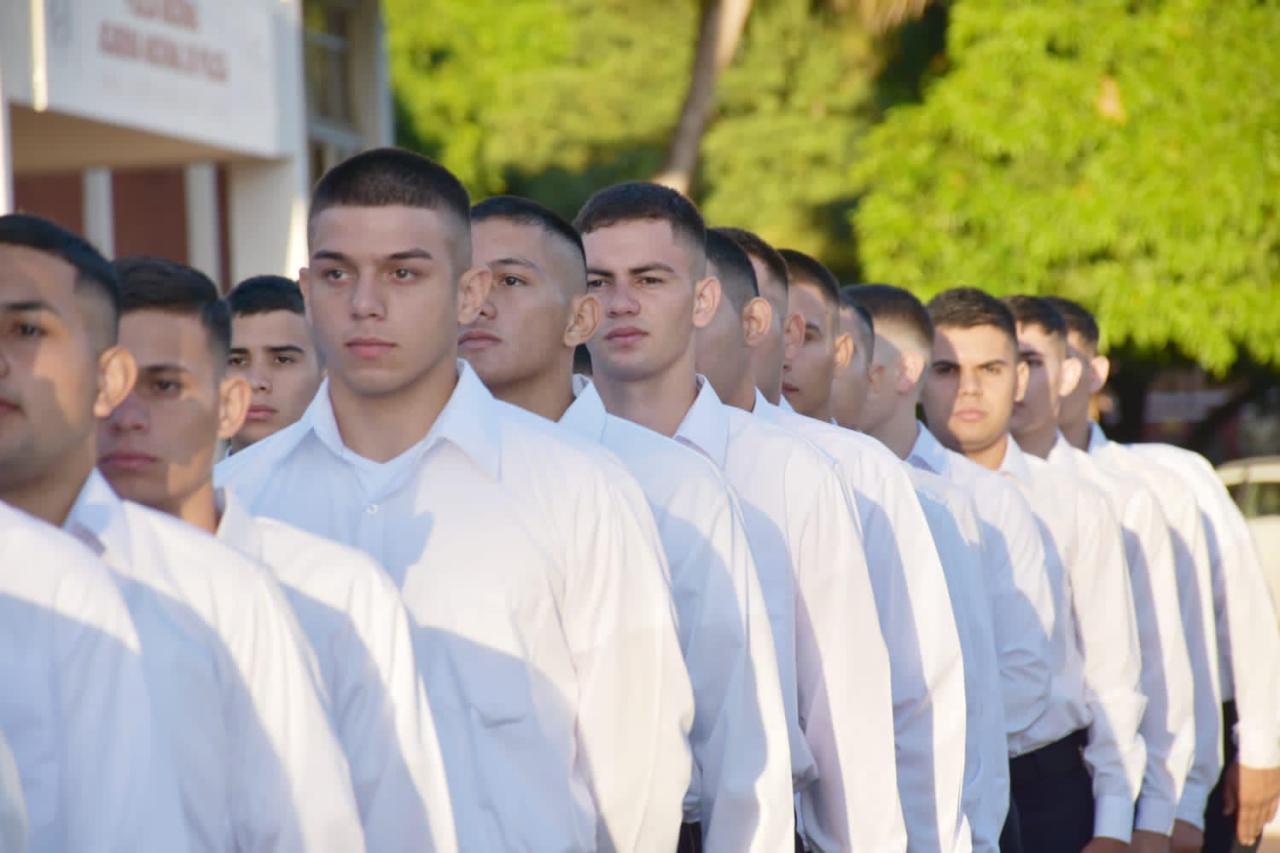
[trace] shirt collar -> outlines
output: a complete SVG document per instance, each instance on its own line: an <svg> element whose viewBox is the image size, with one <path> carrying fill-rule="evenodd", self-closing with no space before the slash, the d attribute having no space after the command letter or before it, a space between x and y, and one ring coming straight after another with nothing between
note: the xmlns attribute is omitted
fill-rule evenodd
<svg viewBox="0 0 1280 853"><path fill-rule="evenodd" d="M458 379L453 391L428 433L422 440L388 463L408 463L419 458L438 442L446 441L456 446L495 480L500 475L501 441L499 421L503 416L500 406L467 363L459 358L457 362ZM360 457L343 444L329 394L329 381L327 377L302 418L320 442L333 454L343 460L352 460Z"/></svg>
<svg viewBox="0 0 1280 853"><path fill-rule="evenodd" d="M786 398L785 395L780 395L779 403L777 404L777 408L790 413L795 413L795 410Z"/></svg>
<svg viewBox="0 0 1280 853"><path fill-rule="evenodd" d="M602 400L590 379L580 375L574 377L573 388L575 400L561 417L559 423L578 434L597 442L602 439L608 419L608 415Z"/></svg>
<svg viewBox="0 0 1280 853"><path fill-rule="evenodd" d="M719 467L724 468L728 443L729 421L727 408L720 400L705 377L698 375L699 388L697 396L674 435L676 439L696 448L711 459Z"/></svg>
<svg viewBox="0 0 1280 853"><path fill-rule="evenodd" d="M1060 430L1057 434L1054 444L1047 455L1046 460L1052 464L1063 466L1074 467L1075 463L1074 455L1072 452L1074 448L1068 443Z"/></svg>
<svg viewBox="0 0 1280 853"><path fill-rule="evenodd" d="M86 479L63 525L63 529L75 536L88 546L101 558L117 557L127 565L130 560L131 544L127 521L124 515L124 504L97 469L95 468Z"/></svg>
<svg viewBox="0 0 1280 853"><path fill-rule="evenodd" d="M262 553L262 544L260 535L252 517L242 503L228 489L217 489L216 497L221 516L216 533L217 538L244 554L260 560Z"/></svg>
<svg viewBox="0 0 1280 853"><path fill-rule="evenodd" d="M916 440L908 456L908 462L918 467L924 468L938 475L945 475L949 468L949 452L938 440L924 424L917 422L918 430Z"/></svg>
<svg viewBox="0 0 1280 853"><path fill-rule="evenodd" d="M1000 473L1010 476L1025 484L1029 484L1031 480L1031 472L1025 455L1012 436L1008 436L1005 454L999 469Z"/></svg>
<svg viewBox="0 0 1280 853"><path fill-rule="evenodd" d="M1086 448L1086 452L1092 453L1099 450L1111 442L1097 422L1091 421L1090 423L1089 440Z"/></svg>

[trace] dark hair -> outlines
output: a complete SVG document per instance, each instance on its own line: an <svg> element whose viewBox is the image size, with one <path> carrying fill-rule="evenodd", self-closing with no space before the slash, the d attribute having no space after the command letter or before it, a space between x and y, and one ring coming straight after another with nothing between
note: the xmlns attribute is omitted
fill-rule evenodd
<svg viewBox="0 0 1280 853"><path fill-rule="evenodd" d="M797 250L784 248L777 250L787 264L790 286L794 286L800 282L810 283L818 287L825 301L832 307L838 306L840 283L827 267L811 256Z"/></svg>
<svg viewBox="0 0 1280 853"><path fill-rule="evenodd" d="M585 253L581 236L569 222L551 210L529 199L511 195L499 195L483 200L471 208L470 215L472 224L497 217L519 224L539 227L547 233L564 241L585 261Z"/></svg>
<svg viewBox="0 0 1280 853"><path fill-rule="evenodd" d="M724 294L739 313L750 300L759 295L759 287L755 272L748 256L732 239L715 229L708 229L706 236L707 260L714 265Z"/></svg>
<svg viewBox="0 0 1280 853"><path fill-rule="evenodd" d="M115 329L120 307L120 287L118 277L111 264L84 238L45 219L27 214L7 214L0 217L0 244L21 246L57 257L72 266L76 272L76 286L91 286L107 299L111 309L111 329Z"/></svg>
<svg viewBox="0 0 1280 853"><path fill-rule="evenodd" d="M593 372L592 361L588 347L584 344L580 344L575 347L573 362L573 373L587 376L591 376Z"/></svg>
<svg viewBox="0 0 1280 853"><path fill-rule="evenodd" d="M674 235L690 244L696 253L695 270L706 252L706 228L703 218L694 204L675 190L658 184L643 182L625 182L606 187L592 195L579 211L572 224L582 235L620 223L639 220L654 220L668 223Z"/></svg>
<svg viewBox="0 0 1280 853"><path fill-rule="evenodd" d="M1062 297L1050 296L1042 299L1059 312L1066 325L1068 332L1077 334L1091 347L1096 349L1100 341L1100 330L1096 320L1092 313L1076 302Z"/></svg>
<svg viewBox="0 0 1280 853"><path fill-rule="evenodd" d="M296 282L283 276L271 275L260 275L246 279L235 286L225 298L232 316L246 316L278 311L285 311L305 316L305 304L300 287Z"/></svg>
<svg viewBox="0 0 1280 853"><path fill-rule="evenodd" d="M996 298L974 287L960 287L944 291L935 296L926 306L935 329L945 327L967 329L986 325L993 326L1005 333L1016 348L1017 342L1016 322L1010 310Z"/></svg>
<svg viewBox="0 0 1280 853"><path fill-rule="evenodd" d="M753 232L738 228L722 227L714 230L734 241L749 257L758 259L784 290L788 287L789 272L786 261L777 250Z"/></svg>
<svg viewBox="0 0 1280 853"><path fill-rule="evenodd" d="M121 282L121 313L145 310L154 310L181 315L198 317L208 334L211 347L220 357L217 364L224 367L230 346L231 332L230 308L221 298L216 285L203 273L193 268L166 259L147 256L132 256L116 260L114 266Z"/></svg>
<svg viewBox="0 0 1280 853"><path fill-rule="evenodd" d="M851 305L866 311L877 323L896 323L905 327L923 347L928 348L933 341L933 324L928 311L918 298L905 289L885 284L861 284L841 287L841 304Z"/></svg>
<svg viewBox="0 0 1280 853"><path fill-rule="evenodd" d="M855 299L847 295L847 291L856 286L846 285L839 290L839 303L841 308L847 308L855 314L860 322L858 335L861 339L858 349L866 351L868 364L874 354L875 344L875 321L871 313Z"/></svg>
<svg viewBox="0 0 1280 853"><path fill-rule="evenodd" d="M1061 314L1043 298L1030 295L1016 295L1007 297L1003 301L1013 315L1017 324L1039 326L1046 334L1066 340L1067 326Z"/></svg>

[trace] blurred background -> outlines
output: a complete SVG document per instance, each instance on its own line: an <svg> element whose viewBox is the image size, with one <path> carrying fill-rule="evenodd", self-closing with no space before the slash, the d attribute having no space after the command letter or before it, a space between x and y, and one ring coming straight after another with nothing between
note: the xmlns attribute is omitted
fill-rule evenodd
<svg viewBox="0 0 1280 853"><path fill-rule="evenodd" d="M324 170L362 148L397 143L438 158L463 179L476 199L497 193L525 194L569 216L596 188L622 179L660 179L689 193L713 224L742 226L822 258L845 282L876 281L904 285L925 298L955 284L1077 298L1098 314L1115 368L1099 409L1112 434L1125 441L1167 440L1196 449L1224 467L1223 476L1254 525L1280 590L1280 457L1280 350L1280 0L386 0L0 0L0 208L33 211L87 235L107 254L153 253L197 266L225 286L257 273L294 274L305 258L305 211L309 187Z"/></svg>

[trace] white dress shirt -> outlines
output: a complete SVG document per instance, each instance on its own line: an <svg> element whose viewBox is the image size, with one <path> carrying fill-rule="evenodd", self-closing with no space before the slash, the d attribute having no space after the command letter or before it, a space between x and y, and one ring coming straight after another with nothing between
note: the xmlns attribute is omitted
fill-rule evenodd
<svg viewBox="0 0 1280 853"><path fill-rule="evenodd" d="M326 691L331 722L346 755L367 846L371 851L452 851L457 847L443 761L426 697L416 668L408 620L398 590L387 574L366 554L272 519L249 515L232 493L219 493L222 514L216 537L272 570L280 582L317 659Z"/></svg>
<svg viewBox="0 0 1280 853"><path fill-rule="evenodd" d="M1170 835L1195 747L1192 671L1180 612L1174 554L1167 521L1154 497L1139 480L1108 474L1086 453L1071 446L1060 433L1047 458L1048 463L1095 486L1106 495L1114 517L1120 522L1133 599L1141 653L1141 687L1147 701L1139 729L1146 748L1146 766L1136 806L1135 828Z"/></svg>
<svg viewBox="0 0 1280 853"><path fill-rule="evenodd" d="M992 616L984 576L981 530L971 500L962 488L927 470L908 465L907 469L942 562L955 615L964 662L966 707L965 750L965 771L962 804L972 835L974 850L987 853L999 851L999 839L1007 816L1010 786L1006 731L1000 693L1001 687Z"/></svg>
<svg viewBox="0 0 1280 853"><path fill-rule="evenodd" d="M699 378L700 390L674 437L712 459L738 494L771 622L786 699L801 826L811 845L820 850L902 850L906 845L906 833L897 794L889 663L850 498L832 461L807 442L744 411L723 405L705 379Z"/></svg>
<svg viewBox="0 0 1280 853"><path fill-rule="evenodd" d="M1192 667L1194 696L1195 749L1176 817L1203 829L1207 798L1218 780L1222 767L1222 709L1217 642L1215 627L1212 574L1204 527L1194 493L1179 475L1156 464L1127 446L1108 440L1095 422L1091 427L1089 452L1099 463L1123 476L1138 479L1147 484L1159 501L1168 522L1178 579L1180 609Z"/></svg>
<svg viewBox="0 0 1280 853"><path fill-rule="evenodd" d="M835 462L854 501L863 547L885 644L889 651L893 697L897 777L910 848L925 850L967 850L971 845L971 834L961 806L965 764L965 689L962 651L946 580L928 525L902 462L874 438L773 406L758 390L753 414L812 443Z"/></svg>
<svg viewBox="0 0 1280 853"><path fill-rule="evenodd" d="M1235 733L1239 762L1253 768L1280 767L1280 630L1255 546L1244 518L1210 465L1196 453L1168 445L1140 444L1132 448L1154 462L1177 472L1193 490L1204 521L1210 558L1222 701L1234 700L1239 719Z"/></svg>
<svg viewBox="0 0 1280 853"><path fill-rule="evenodd" d="M768 616L737 500L719 471L702 455L651 430L608 414L596 389L584 376L575 381L576 400L560 419L560 424L615 453L641 485L651 509L668 559L681 648L692 684L696 708L691 740L694 761L693 780L685 805L686 820L700 821L705 851L778 851L793 841L793 806L786 718Z"/></svg>
<svg viewBox="0 0 1280 853"><path fill-rule="evenodd" d="M662 549L639 487L615 459L544 420L493 398L466 363L458 362L459 379L448 401L423 439L386 464L363 459L344 445L325 383L299 422L223 461L216 474L252 510L356 547L375 557L398 584L413 624L415 649L446 762L460 850L673 850L692 768L687 738L693 715L691 690L680 655Z"/></svg>
<svg viewBox="0 0 1280 853"><path fill-rule="evenodd" d="M155 741L152 710L139 653L139 641L126 606L102 564L72 537L0 502L0 733L10 749L0 769L0 844L7 852L9 840L16 836L33 851L162 851L186 849L185 834L165 744Z"/></svg>
<svg viewBox="0 0 1280 853"><path fill-rule="evenodd" d="M63 526L100 554L122 591L140 638L144 670L154 706L157 727L165 733L173 761L192 847L203 850L362 850L363 840L345 759L329 724L309 649L281 591L267 570L217 540L173 518L118 498L96 470L88 478Z"/></svg>
<svg viewBox="0 0 1280 853"><path fill-rule="evenodd" d="M1138 730L1146 702L1139 688L1141 655L1120 526L1107 505L1106 496L1079 478L1062 472L1044 460L1024 454L1011 437L1000 469L1025 486L1025 492L1045 531L1052 580L1056 581L1058 623L1053 650L1058 693L1065 699L1052 727L1043 728L1044 746L1080 727L1078 719L1088 726L1088 740L1083 757L1091 772L1095 799L1095 835L1129 841L1133 825L1134 809L1145 765L1145 748Z"/></svg>
<svg viewBox="0 0 1280 853"><path fill-rule="evenodd" d="M9 851L13 853L27 853L28 849L25 805L18 768L12 752L0 728L0 850Z"/></svg>
<svg viewBox="0 0 1280 853"><path fill-rule="evenodd" d="M907 459L910 465L934 473L961 488L971 497L980 527L986 591L989 597L999 668L1009 755L1016 756L1052 742L1043 740L1035 724L1054 715L1053 674L1050 639L1056 620L1053 593L1048 572L1044 544L1032 509L1014 482L944 447L924 425L919 423L916 441ZM1058 738L1073 730L1065 729Z"/></svg>

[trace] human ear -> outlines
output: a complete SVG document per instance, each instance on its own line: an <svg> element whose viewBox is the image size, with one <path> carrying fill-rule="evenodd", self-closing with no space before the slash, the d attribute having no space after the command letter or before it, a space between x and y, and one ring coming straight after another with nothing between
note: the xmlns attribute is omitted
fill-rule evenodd
<svg viewBox="0 0 1280 853"><path fill-rule="evenodd" d="M252 392L247 380L241 376L227 376L221 381L219 389L219 420L217 436L219 440L227 440L235 436L244 424L251 401Z"/></svg>
<svg viewBox="0 0 1280 853"><path fill-rule="evenodd" d="M116 345L106 349L98 356L98 393L94 401L93 412L94 416L100 419L105 419L123 402L127 399L135 384L138 372L136 361L130 352L121 346Z"/></svg>
<svg viewBox="0 0 1280 853"><path fill-rule="evenodd" d="M842 333L836 336L834 357L836 366L842 369L847 367L852 361L855 350L855 343L852 335L846 333Z"/></svg>
<svg viewBox="0 0 1280 853"><path fill-rule="evenodd" d="M1109 358L1103 355L1097 355L1090 360L1090 394L1095 394L1101 391L1105 386L1109 377L1111 366Z"/></svg>
<svg viewBox="0 0 1280 853"><path fill-rule="evenodd" d="M1022 401L1025 396L1029 382L1030 371L1029 367L1025 361L1019 360L1016 365L1015 370L1016 383L1015 396L1015 401Z"/></svg>
<svg viewBox="0 0 1280 853"><path fill-rule="evenodd" d="M1059 378L1058 397L1069 397L1077 388L1082 378L1084 365L1080 358L1068 357L1062 363Z"/></svg>
<svg viewBox="0 0 1280 853"><path fill-rule="evenodd" d="M573 299L569 321L563 337L563 342L566 347L571 349L590 340L598 330L603 314L602 307L598 299L589 294L580 294Z"/></svg>
<svg viewBox="0 0 1280 853"><path fill-rule="evenodd" d="M720 281L715 276L709 276L695 283L693 324L696 329L704 328L712 322L722 297L722 290Z"/></svg>
<svg viewBox="0 0 1280 853"><path fill-rule="evenodd" d="M773 309L769 302L763 298L757 296L750 300L743 308L741 318L746 342L749 347L753 347L762 341L768 333L773 321Z"/></svg>
<svg viewBox="0 0 1280 853"><path fill-rule="evenodd" d="M492 272L485 266L478 266L467 269L460 277L458 283L457 320L460 325L468 325L477 319L488 297L492 282Z"/></svg>

